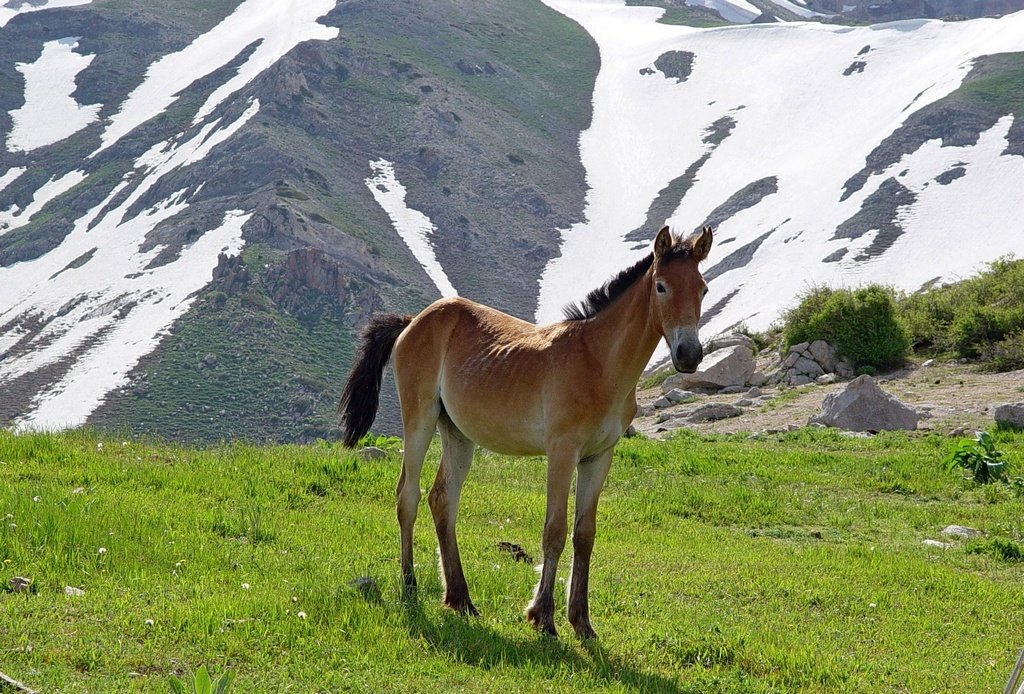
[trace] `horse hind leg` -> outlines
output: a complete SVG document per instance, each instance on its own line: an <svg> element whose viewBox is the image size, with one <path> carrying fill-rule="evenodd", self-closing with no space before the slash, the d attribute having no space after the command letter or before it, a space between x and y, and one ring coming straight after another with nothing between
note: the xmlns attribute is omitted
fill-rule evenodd
<svg viewBox="0 0 1024 694"><path fill-rule="evenodd" d="M471 466L475 445L451 421L443 412L439 420L442 447L441 462L433 485L428 497L438 539L442 579L444 584L443 604L458 612L475 616L479 614L470 598L461 562L455 530L455 525L462 488Z"/></svg>
<svg viewBox="0 0 1024 694"><path fill-rule="evenodd" d="M419 481L425 456L436 427L439 405L435 402L417 413L410 412L403 408L404 455L402 468L396 492L397 504L397 514L400 531L401 553L401 566L404 590L407 597L416 590L416 583L413 560L413 533L420 497Z"/></svg>

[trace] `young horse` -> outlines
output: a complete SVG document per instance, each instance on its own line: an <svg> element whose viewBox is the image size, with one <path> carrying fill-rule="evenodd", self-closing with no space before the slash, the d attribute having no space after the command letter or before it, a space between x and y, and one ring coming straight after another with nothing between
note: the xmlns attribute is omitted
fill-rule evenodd
<svg viewBox="0 0 1024 694"><path fill-rule="evenodd" d="M506 455L547 455L547 506L542 540L543 562L540 580L525 615L535 627L554 636L554 589L557 565L566 540L568 498L573 471L577 472L572 572L569 587L567 618L581 639L596 637L589 618L588 577L595 532L597 502L612 460L613 448L636 414L635 387L660 338L666 339L676 370L693 373L703 356L697 326L707 288L697 265L709 255L713 229L706 227L685 241L675 239L667 226L658 232L652 253L588 295L582 305L566 307L567 321L540 327L462 298L440 299L416 316L376 315L364 332L360 351L338 406L345 423L344 444L351 447L368 431L376 415L382 372L392 352L404 427L404 461L397 489L397 512L400 528L402 574L407 591L414 589L413 531L420 494L419 481L425 454L436 428L440 430L442 450L439 468L428 498L439 542L445 605L461 613L479 614L470 599L457 545L455 523L460 495L477 444Z"/></svg>

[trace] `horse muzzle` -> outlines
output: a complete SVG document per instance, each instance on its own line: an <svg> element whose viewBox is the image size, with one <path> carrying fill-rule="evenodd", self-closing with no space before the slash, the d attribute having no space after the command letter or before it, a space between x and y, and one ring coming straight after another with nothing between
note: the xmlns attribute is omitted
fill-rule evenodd
<svg viewBox="0 0 1024 694"><path fill-rule="evenodd" d="M674 368L679 372L688 373L694 373L703 358L703 349L699 339L696 327L675 328L667 340Z"/></svg>

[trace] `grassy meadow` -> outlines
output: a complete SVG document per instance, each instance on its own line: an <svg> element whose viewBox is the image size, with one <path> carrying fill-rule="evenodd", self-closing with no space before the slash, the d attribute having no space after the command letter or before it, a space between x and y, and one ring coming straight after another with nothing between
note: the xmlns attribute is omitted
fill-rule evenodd
<svg viewBox="0 0 1024 694"><path fill-rule="evenodd" d="M533 567L498 549L498 542L516 543L537 557L543 512L543 461L479 452L464 495L460 524L463 561L480 618L463 618L441 608L432 524L424 500L415 538L420 585L418 601L399 599L397 529L392 505L399 456L366 463L333 444L271 447L232 445L201 449L104 437L91 433L0 435L0 671L44 692L168 691L167 677L205 667L236 672L233 692L426 691L907 692L999 692L1024 641L1024 500L1011 484L977 486L942 465L957 441L943 437L887 434L870 439L847 438L823 429L762 438L680 435L667 442L623 440L602 499L591 583L591 610L599 641L583 644L572 635L559 594L559 640L541 637L527 626L521 614L536 578ZM980 540L956 540L946 550L921 544L953 522L985 531ZM1024 468L1024 433L997 432L996 441L1018 473ZM7 590L15 575L31 579L30 591ZM438 452L434 446L421 486L428 488ZM559 575L567 576L570 542ZM374 579L370 588L359 588L360 576ZM85 592L68 597L66 585Z"/></svg>

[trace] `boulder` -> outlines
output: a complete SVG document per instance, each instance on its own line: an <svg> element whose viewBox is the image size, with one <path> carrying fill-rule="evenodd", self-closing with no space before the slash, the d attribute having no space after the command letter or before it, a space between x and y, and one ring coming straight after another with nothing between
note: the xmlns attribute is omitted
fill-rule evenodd
<svg viewBox="0 0 1024 694"><path fill-rule="evenodd" d="M746 385L749 378L753 375L755 368L752 349L742 345L735 345L717 350L707 355L696 372L691 374L678 374L671 379L677 379L678 385L687 388L720 388Z"/></svg>
<svg viewBox="0 0 1024 694"><path fill-rule="evenodd" d="M693 400L697 398L696 394L690 391L683 390L676 388L674 388L663 395L671 404L676 404Z"/></svg>
<svg viewBox="0 0 1024 694"><path fill-rule="evenodd" d="M743 409L734 405L723 403L708 403L678 411L662 413L658 418L656 422L661 423L671 420L681 419L691 423L697 423L720 420L738 416L743 414Z"/></svg>
<svg viewBox="0 0 1024 694"><path fill-rule="evenodd" d="M942 529L941 534L945 536L962 538L965 539L971 539L979 537L984 534L979 530L965 526L957 525L949 525Z"/></svg>
<svg viewBox="0 0 1024 694"><path fill-rule="evenodd" d="M835 347L822 340L817 340L809 344L808 349L813 359L820 367L824 373L832 373L835 371L837 360Z"/></svg>
<svg viewBox="0 0 1024 694"><path fill-rule="evenodd" d="M704 346L705 352L710 353L727 347L738 346L745 346L753 352L755 349L754 341L749 337L741 333L724 333L712 337Z"/></svg>
<svg viewBox="0 0 1024 694"><path fill-rule="evenodd" d="M1024 402L1016 402L1018 403L1004 404L996 407L994 414L996 423L1001 426L1022 429L1024 429Z"/></svg>
<svg viewBox="0 0 1024 694"><path fill-rule="evenodd" d="M916 430L920 415L917 411L881 389L873 377L862 375L854 380L841 392L828 394L824 399L820 413L811 419L811 422L819 422L828 426L853 431Z"/></svg>

